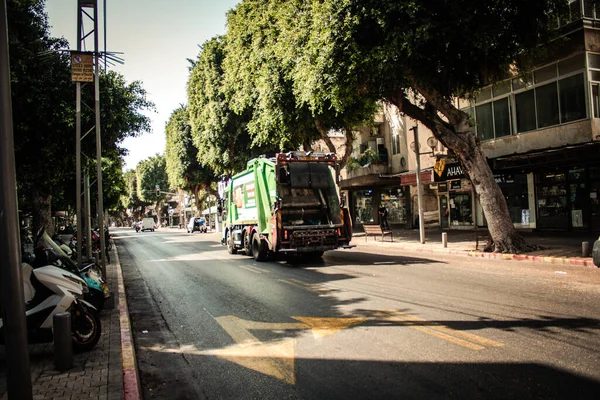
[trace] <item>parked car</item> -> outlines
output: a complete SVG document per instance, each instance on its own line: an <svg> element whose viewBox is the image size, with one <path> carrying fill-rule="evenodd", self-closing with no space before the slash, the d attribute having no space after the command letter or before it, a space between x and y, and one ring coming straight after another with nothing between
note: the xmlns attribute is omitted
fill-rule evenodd
<svg viewBox="0 0 600 400"><path fill-rule="evenodd" d="M198 217L191 217L189 220L187 227L187 231L188 233L192 233L196 231L203 233L207 232L207 225L206 227L204 218Z"/></svg>

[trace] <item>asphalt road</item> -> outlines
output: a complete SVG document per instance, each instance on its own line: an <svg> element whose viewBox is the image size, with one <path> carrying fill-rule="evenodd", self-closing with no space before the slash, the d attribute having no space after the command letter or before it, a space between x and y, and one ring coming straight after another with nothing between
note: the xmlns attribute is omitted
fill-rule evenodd
<svg viewBox="0 0 600 400"><path fill-rule="evenodd" d="M364 248L327 252L322 262L312 264L278 261L259 263L244 255L231 255L220 245L218 234L191 234L175 229L136 233L130 229L116 229L113 233L122 265L145 399L243 399L466 398L558 398L599 399L600 387L600 271L583 267L570 268L437 256L399 256L366 252Z"/></svg>

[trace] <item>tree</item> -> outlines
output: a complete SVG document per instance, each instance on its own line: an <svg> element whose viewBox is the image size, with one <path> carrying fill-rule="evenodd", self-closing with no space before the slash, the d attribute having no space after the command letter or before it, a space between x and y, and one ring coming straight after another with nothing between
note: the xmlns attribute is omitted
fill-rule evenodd
<svg viewBox="0 0 600 400"><path fill-rule="evenodd" d="M132 213L135 220L141 218L143 207L150 204L141 200L138 196L138 183L136 170L129 170L124 173L125 187L125 192L122 196L122 201L126 208L130 209Z"/></svg>
<svg viewBox="0 0 600 400"><path fill-rule="evenodd" d="M244 169L248 160L259 155L273 153L280 148L280 143L275 144L271 143L264 144L251 138L248 125L252 111L251 107L236 113L231 106L231 90L224 85L224 78L223 63L226 52L223 37L216 37L206 42L202 47L196 62L192 66L188 86L188 104L189 122L194 145L197 149L197 160L204 166L208 167L213 170L215 176L225 175L230 176Z"/></svg>
<svg viewBox="0 0 600 400"><path fill-rule="evenodd" d="M346 137L345 153L341 158L341 166L345 165L350 156L353 146L353 129L371 121L377 107L376 97L372 97L369 103L364 96L358 100L356 94L344 94L344 103L332 104L333 97L324 93L318 102L306 100L320 94L312 88L326 83L327 75L312 75L309 82L298 79L306 73L304 63L311 64L319 60L319 49L313 49L306 45L311 42L311 32L306 25L296 26L302 17L294 13L299 9L291 7L285 1L262 1L253 0L242 2L229 13L226 46L227 56L224 62L225 80L226 86L232 91L231 106L238 113L252 109L249 131L256 142L279 142L281 148L296 149L301 144L306 146L317 139L323 140L333 154L337 150L327 134L331 129L342 130Z"/></svg>
<svg viewBox="0 0 600 400"><path fill-rule="evenodd" d="M45 0L13 0L8 3L9 34L12 96L18 190L33 212L34 229L43 226L52 232L51 207L52 199L62 200L74 199L75 155L75 89L71 81L70 62L68 54L57 50L68 48L66 40L50 38L47 17L44 11ZM141 134L150 129L149 118L140 112L153 108L139 82L127 84L121 75L111 72L101 75L102 155L114 163L125 151L118 146L125 137ZM82 143L85 154L95 154L95 144L93 140L87 140ZM90 112L83 107L82 121L93 127L94 122ZM84 89L82 95L88 104L93 104L93 95ZM92 159L83 167L95 170Z"/></svg>
<svg viewBox="0 0 600 400"><path fill-rule="evenodd" d="M295 23L280 24L276 42L283 54L295 55L287 59L294 69L293 78L295 87L299 88L299 97L313 109L319 109L327 105L342 112L355 101L371 102L374 97L395 105L404 113L427 126L442 143L456 154L475 189L486 218L495 252L519 252L529 250L528 246L512 224L506 203L483 153L468 114L456 108L454 99L469 97L479 89L507 77L511 69L521 70L530 65L544 43L555 33L557 15L565 9L566 0L509 0L479 1L473 0L433 1L358 0L288 1L272 0L267 2L271 7L278 6L281 13L270 17ZM256 1L243 1L240 6L258 6ZM298 37L308 39L299 42Z"/></svg>
<svg viewBox="0 0 600 400"><path fill-rule="evenodd" d="M169 183L172 188L176 188L191 192L198 202L198 195L201 190L206 189L210 189L212 183L218 179L213 175L213 170L200 164L198 154L198 149L194 146L187 107L181 106L172 113L166 126L166 148L165 152L166 168Z"/></svg>
<svg viewBox="0 0 600 400"><path fill-rule="evenodd" d="M163 155L158 154L141 162L136 166L137 184L137 196L143 201L155 204L158 220L157 222L160 226L161 220L161 208L165 198L165 192L169 192L169 187L168 178L166 170L166 161Z"/></svg>

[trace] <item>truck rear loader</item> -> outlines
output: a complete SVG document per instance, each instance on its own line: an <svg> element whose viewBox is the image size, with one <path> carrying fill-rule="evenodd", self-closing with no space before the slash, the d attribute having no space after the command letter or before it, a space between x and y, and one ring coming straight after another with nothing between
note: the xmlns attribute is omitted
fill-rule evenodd
<svg viewBox="0 0 600 400"><path fill-rule="evenodd" d="M338 191L339 169L335 155L319 153L290 152L277 154L275 158L260 157L249 161L246 170L232 177L222 192L221 212L224 223L222 243L227 246L229 253L234 254L240 250L260 261L265 260L270 253L298 254L313 258L320 258L325 251L340 248L349 248L352 235L351 221L348 210L341 204Z"/></svg>

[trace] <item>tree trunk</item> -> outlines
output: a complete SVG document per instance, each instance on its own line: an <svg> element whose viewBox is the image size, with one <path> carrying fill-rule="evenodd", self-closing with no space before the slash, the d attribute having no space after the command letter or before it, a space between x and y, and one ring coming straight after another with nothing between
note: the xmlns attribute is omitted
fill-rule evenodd
<svg viewBox="0 0 600 400"><path fill-rule="evenodd" d="M492 242L487 244L486 251L491 251L505 253L519 253L532 250L527 244L523 238L513 225L505 198L501 190L495 180L486 158L483 153L480 147L476 147L471 154L462 153L458 154L460 160L464 171L469 177L478 196L482 208L487 221Z"/></svg>
<svg viewBox="0 0 600 400"><path fill-rule="evenodd" d="M51 212L51 195L42 193L37 189L33 189L32 194L32 204L33 208L32 212L33 216L33 229L32 233L35 237L40 228L44 227L46 231L51 237L54 233L54 229ZM80 225L80 221L78 221L78 225Z"/></svg>
<svg viewBox="0 0 600 400"><path fill-rule="evenodd" d="M343 154L339 160L339 168L341 169L345 167L349 160L353 150L354 136L353 131L349 128L345 128L344 131L345 137L344 150Z"/></svg>
<svg viewBox="0 0 600 400"><path fill-rule="evenodd" d="M328 135L328 131L319 120L315 121L316 126L321 136L321 138L325 143L330 153L335 154L337 154L337 150L331 139Z"/></svg>
<svg viewBox="0 0 600 400"><path fill-rule="evenodd" d="M410 117L423 123L445 147L453 151L459 159L465 173L472 182L488 224L491 240L486 247L486 251L509 253L520 253L535 250L536 246L529 246L512 223L507 204L503 194L495 180L486 158L481 149L478 139L469 122L469 116L464 112L459 110L449 101L431 88L421 87L415 83L415 90L419 92L426 101L424 106L417 105L405 97L404 93L399 91L390 97L389 101ZM441 119L440 112L445 118Z"/></svg>

